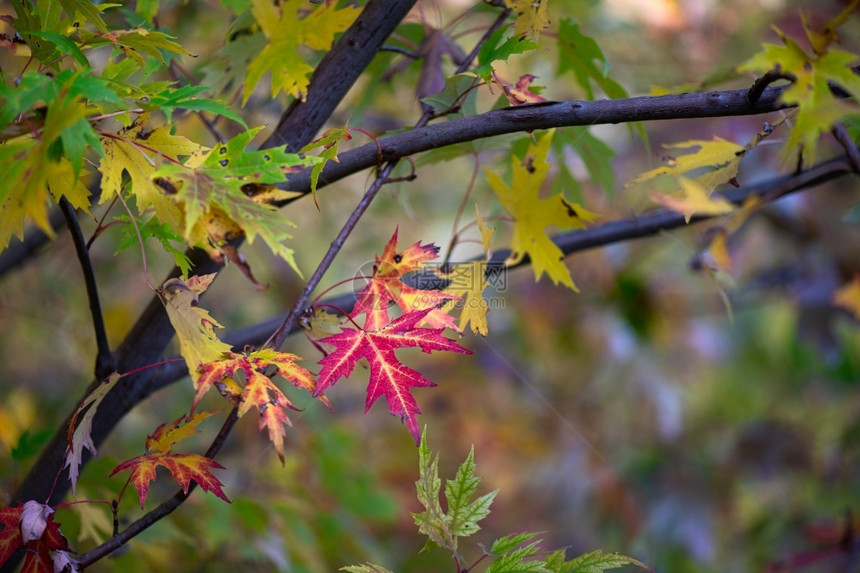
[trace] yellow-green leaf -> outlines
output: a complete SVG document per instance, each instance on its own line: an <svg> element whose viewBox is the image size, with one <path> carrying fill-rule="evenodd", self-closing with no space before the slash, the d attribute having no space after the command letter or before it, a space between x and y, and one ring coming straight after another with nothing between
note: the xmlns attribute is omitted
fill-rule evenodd
<svg viewBox="0 0 860 573"><path fill-rule="evenodd" d="M336 8L336 4L326 2L315 7L312 12L303 18L299 18L299 8L308 6L297 0L290 0L277 5L268 0L253 0L251 11L269 42L249 66L243 94L243 106L260 80L268 71L272 74L271 92L272 98L282 91L298 99L304 99L312 69L299 52L299 46L303 44L315 50L326 50L330 48L335 35L347 29L361 10L356 7Z"/></svg>
<svg viewBox="0 0 860 573"><path fill-rule="evenodd" d="M515 220L513 236L511 243L512 253L506 264L516 264L528 254L537 281L545 272L555 284L560 283L578 292L568 270L563 262L563 253L547 235L546 228L551 226L561 229L584 229L587 224L600 216L589 212L579 205L569 202L559 193L544 199L539 197L540 188L549 171L550 165L546 159L554 131L550 130L543 135L536 144L530 144L524 163L512 159L513 181L509 187L496 172L485 169L488 181L502 205Z"/></svg>

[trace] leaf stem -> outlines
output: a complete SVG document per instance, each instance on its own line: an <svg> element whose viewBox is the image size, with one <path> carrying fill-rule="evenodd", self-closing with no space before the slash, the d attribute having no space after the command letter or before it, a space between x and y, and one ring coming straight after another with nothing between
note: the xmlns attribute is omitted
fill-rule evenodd
<svg viewBox="0 0 860 573"><path fill-rule="evenodd" d="M94 369L95 379L104 379L116 369L108 340L95 277L92 261L89 256L87 244L84 237L74 208L65 196L61 196L58 203L66 221L82 271L90 308L97 347L97 351Z"/></svg>

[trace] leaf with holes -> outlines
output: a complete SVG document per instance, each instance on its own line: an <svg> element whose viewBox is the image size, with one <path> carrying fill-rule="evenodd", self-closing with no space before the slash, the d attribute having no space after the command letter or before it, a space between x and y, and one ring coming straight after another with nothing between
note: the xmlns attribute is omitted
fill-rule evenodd
<svg viewBox="0 0 860 573"><path fill-rule="evenodd" d="M158 466L166 467L186 494L193 479L204 491L212 493L225 501L230 502L222 490L222 483L212 474L211 469L224 469L217 461L197 454L175 454L171 453L174 444L198 433L195 426L216 412L199 412L190 417L182 416L170 424L162 424L146 441L146 449L147 453L122 463L113 470L110 477L124 471L131 471L130 481L138 492L141 508L144 507L150 484L156 477L156 470Z"/></svg>
<svg viewBox="0 0 860 573"><path fill-rule="evenodd" d="M516 15L515 34L521 36L528 34L532 35L535 39L539 38L541 32L551 24L547 11L547 4L548 0L506 0L508 7L512 9Z"/></svg>
<svg viewBox="0 0 860 573"><path fill-rule="evenodd" d="M437 307L448 300L460 300L457 296L430 289L419 289L403 283L403 276L424 268L424 263L437 257L439 248L432 244L422 245L420 241L401 251L397 251L398 227L387 244L381 256L377 256L372 276L366 286L357 296L357 300L350 317L354 318L363 313L367 313L364 328L370 331L379 330L389 322L388 307L391 302L396 303L404 313L427 309L424 321L430 326L436 328L451 328L458 331L453 318Z"/></svg>
<svg viewBox="0 0 860 573"><path fill-rule="evenodd" d="M236 401L239 405L238 415L243 416L252 406L256 407L261 417L259 425L260 430L266 429L280 459L284 463L283 441L284 437L284 425L292 425L286 413L287 408L295 409L290 401L264 372L274 367L276 373L298 388L313 394L317 387L312 373L295 363L301 358L296 355L268 349L262 349L246 354L238 354L232 353L227 357L200 366L198 383L192 405L192 412L203 396L213 385L230 401ZM244 377L244 387L240 391L234 377L240 371ZM327 398L319 396L320 400L330 408Z"/></svg>
<svg viewBox="0 0 860 573"><path fill-rule="evenodd" d="M583 228L599 216L586 210L579 205L567 201L560 193L543 198L538 195L551 166L546 160L554 130L549 130L536 143L530 145L523 162L512 159L513 181L508 186L496 172L485 169L488 181L503 207L513 216L515 222L511 247L512 253L506 264L516 264L526 256L530 257L536 280L546 273L556 284L561 283L574 291L578 291L563 261L563 253L546 234L546 227L553 226L562 229Z"/></svg>
<svg viewBox="0 0 860 573"><path fill-rule="evenodd" d="M293 257L293 250L285 244L292 236L287 230L294 225L279 213L272 204L298 195L276 189L275 184L284 182L288 173L322 160L315 158L304 158L280 148L252 151L244 150L262 127L257 127L241 133L227 142L209 150L199 150L185 164L167 163L150 176L152 182L169 195L184 211L184 223L178 227L189 242L204 247L215 261L222 262L226 256L241 267L250 279L254 280L243 258L227 242L243 236L251 243L259 236L274 253L288 262L295 271L300 274Z"/></svg>
<svg viewBox="0 0 860 573"><path fill-rule="evenodd" d="M418 324L424 322L433 309L425 309L407 313L376 330L345 328L338 334L321 339L320 343L333 345L336 349L318 363L323 367L318 375L315 396L319 396L340 379L349 376L362 358L370 364L370 375L366 398L365 413L381 396L385 396L391 414L401 418L418 443L419 437L416 415L421 412L410 390L415 387L430 387L436 385L416 371L402 364L394 352L399 348L416 347L427 353L438 350L468 354L472 353L453 341L442 336L443 328L418 328Z"/></svg>

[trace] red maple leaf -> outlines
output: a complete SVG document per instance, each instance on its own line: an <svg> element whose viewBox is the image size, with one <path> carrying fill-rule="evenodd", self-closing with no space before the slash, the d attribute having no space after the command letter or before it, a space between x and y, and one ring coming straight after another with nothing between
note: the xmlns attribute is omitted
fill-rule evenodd
<svg viewBox="0 0 860 573"><path fill-rule="evenodd" d="M26 547L22 572L45 573L54 573L54 561L50 552L59 550L68 551L68 542L59 529L60 524L53 520L53 508L31 501L24 504L19 503L16 507L7 506L0 508L0 565L4 564L19 547ZM25 544L22 532L22 512L29 508L31 516L26 518L29 539ZM37 515L32 517L34 510Z"/></svg>
<svg viewBox="0 0 860 573"><path fill-rule="evenodd" d="M206 492L211 492L218 497L230 503L222 489L222 483L211 473L211 469L225 469L222 465L212 459L196 454L171 454L172 445L197 433L196 426L204 419L210 416L215 412L200 412L187 418L182 416L169 425L163 423L146 441L147 453L122 463L113 470L110 477L127 470L131 471L130 481L138 492L141 508L144 507L150 484L156 477L156 470L159 465L168 469L186 494L192 479Z"/></svg>
<svg viewBox="0 0 860 573"><path fill-rule="evenodd" d="M439 248L432 244L422 245L420 241L398 253L397 248L398 228L396 230L384 249L382 256L377 256L372 277L366 287L358 294L356 303L350 317L354 318L362 313L366 312L365 330L379 330L389 322L388 307L391 302L395 302L404 313L428 309L425 320L428 325L434 328L443 328L448 327L460 332L452 317L437 307L447 300L460 300L458 296L433 290L418 289L404 283L402 279L404 275L422 268L424 262L438 257Z"/></svg>
<svg viewBox="0 0 860 573"><path fill-rule="evenodd" d="M367 393L366 412L381 395L385 396L391 414L401 417L418 444L420 437L416 417L421 412L410 390L414 387L428 387L436 385L416 371L402 364L394 353L397 348L418 347L428 354L435 349L468 354L472 353L455 342L441 335L444 328L416 328L435 309L425 309L407 313L378 330L344 328L339 334L323 338L319 342L333 345L336 349L318 362L323 367L318 375L315 395L319 395L341 378L349 376L360 359L365 358L370 366L370 376Z"/></svg>
<svg viewBox="0 0 860 573"><path fill-rule="evenodd" d="M196 391L192 405L192 412L209 387L216 386L226 398L239 405L238 415L242 416L253 406L257 407L261 417L259 425L260 430L266 429L280 459L284 463L283 441L285 436L284 426L292 425L286 413L286 408L295 409L290 401L264 372L273 366L279 375L290 382L296 387L313 393L316 387L313 374L296 363L300 356L263 348L247 355L232 353L227 358L200 365ZM232 378L238 372L242 372L245 381L244 388L240 389ZM330 407L328 400L323 395L320 400ZM227 380L233 383L228 385Z"/></svg>

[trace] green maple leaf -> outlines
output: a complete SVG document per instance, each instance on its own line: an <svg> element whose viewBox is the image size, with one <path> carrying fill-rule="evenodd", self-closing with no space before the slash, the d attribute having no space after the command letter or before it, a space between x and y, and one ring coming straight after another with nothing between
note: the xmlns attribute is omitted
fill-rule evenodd
<svg viewBox="0 0 860 573"><path fill-rule="evenodd" d="M478 54L478 65L471 71L490 84L493 69L492 64L497 61L507 61L510 56L523 53L531 50L540 48L540 45L533 41L520 36L514 35L502 40L506 32L506 28L498 28L482 46Z"/></svg>
<svg viewBox="0 0 860 573"><path fill-rule="evenodd" d="M426 427L422 433L419 449L419 479L416 483L418 499L425 508L424 512L411 514L421 533L427 535L430 543L438 545L451 552L456 554L458 538L469 536L481 529L477 523L489 514L492 502L497 494L498 490L489 493L472 500L481 479L475 475L474 446L459 468L453 480L446 480L445 495L448 509L447 513L441 508L440 497L441 481L438 474L438 455L432 455L427 444Z"/></svg>
<svg viewBox="0 0 860 573"><path fill-rule="evenodd" d="M573 73L577 82L585 91L588 100L594 99L593 83L598 87L611 99L628 97L627 91L619 84L608 77L609 64L598 44L591 38L582 34L577 24L569 19L563 19L559 28L559 57L557 74L560 75L568 71Z"/></svg>
<svg viewBox="0 0 860 573"><path fill-rule="evenodd" d="M565 561L565 550L559 550L549 555L544 561L547 566L547 571L554 573L597 573L630 565L639 567L644 569L651 570L647 565L633 558L615 553L605 553L600 550L581 555L569 561Z"/></svg>
<svg viewBox="0 0 860 573"><path fill-rule="evenodd" d="M271 97L283 91L298 99L304 99L312 69L299 52L299 46L304 45L314 50L329 50L336 34L348 29L361 10L356 7L337 9L334 4L325 3L317 6L305 17L299 17L299 9L308 5L295 0L289 0L278 6L267 0L253 0L251 11L269 42L249 66L243 94L243 106L264 74L271 71L272 79Z"/></svg>
<svg viewBox="0 0 860 573"><path fill-rule="evenodd" d="M537 281L545 271L555 284L560 283L577 291L569 272L562 261L563 253L546 234L546 227L553 226L562 229L585 228L586 224L597 217L580 206L569 202L559 193L543 199L539 195L540 189L551 167L546 159L554 132L550 129L535 144L530 145L524 163L512 158L513 182L508 186L496 172L485 169L488 181L502 205L515 219L514 233L511 243L512 256L505 263L516 264L526 256L530 257Z"/></svg>

